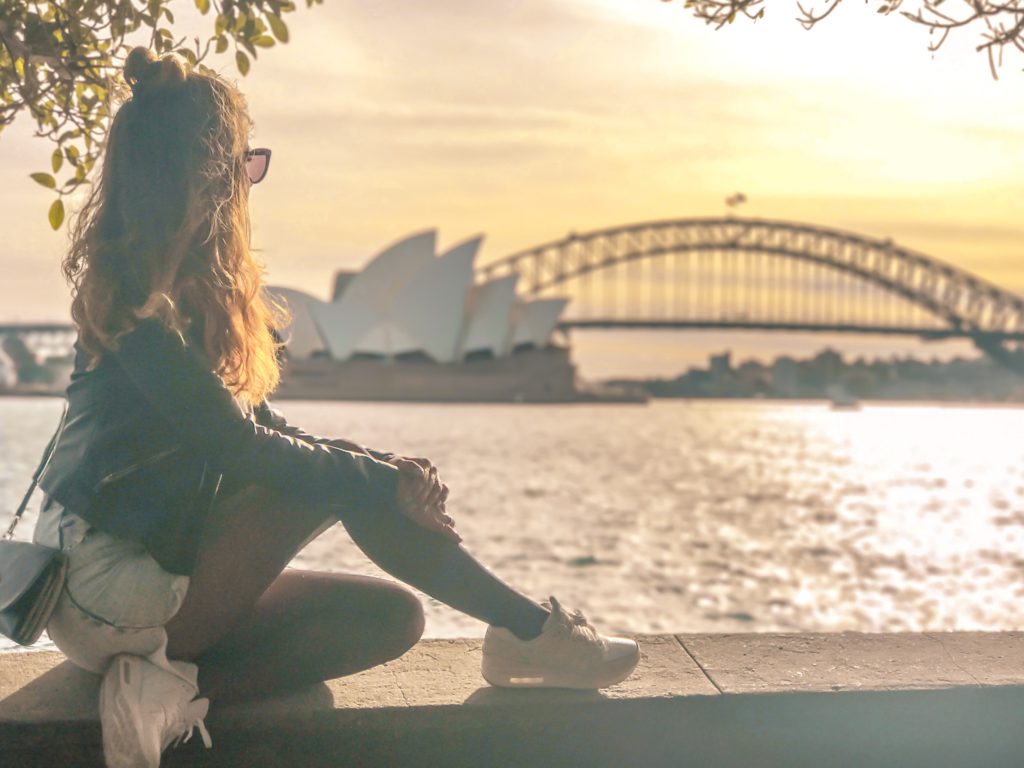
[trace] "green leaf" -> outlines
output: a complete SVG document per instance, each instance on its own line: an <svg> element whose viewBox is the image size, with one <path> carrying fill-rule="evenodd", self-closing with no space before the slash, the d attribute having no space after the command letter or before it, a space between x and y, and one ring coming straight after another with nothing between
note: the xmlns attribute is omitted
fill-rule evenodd
<svg viewBox="0 0 1024 768"><path fill-rule="evenodd" d="M48 216L49 222L53 230L58 230L64 221L65 215L64 205L61 199L58 199L54 201L49 210Z"/></svg>
<svg viewBox="0 0 1024 768"><path fill-rule="evenodd" d="M195 5L198 10L204 15L208 13L210 8L210 0L195 0Z"/></svg>
<svg viewBox="0 0 1024 768"><path fill-rule="evenodd" d="M58 172L62 166L64 157L59 148L53 151L51 158L51 165L54 173Z"/></svg>
<svg viewBox="0 0 1024 768"><path fill-rule="evenodd" d="M289 40L289 31L283 20L279 16L269 15L267 18L270 28L275 38L282 43L287 43Z"/></svg>
<svg viewBox="0 0 1024 768"><path fill-rule="evenodd" d="M246 76L250 68L250 62L248 57L243 51L237 51L235 56L237 68L242 76Z"/></svg>
<svg viewBox="0 0 1024 768"><path fill-rule="evenodd" d="M220 36L227 29L230 22L229 18L223 14L218 14L215 20L214 30L214 34Z"/></svg>
<svg viewBox="0 0 1024 768"><path fill-rule="evenodd" d="M222 34L217 36L217 40L215 48L215 52L218 54L222 53L226 51L229 45L227 37Z"/></svg>
<svg viewBox="0 0 1024 768"><path fill-rule="evenodd" d="M256 46L265 48L269 48L274 46L276 42L273 37L266 35L260 35L252 39L252 43Z"/></svg>
<svg viewBox="0 0 1024 768"><path fill-rule="evenodd" d="M33 173L29 176L35 181L46 188L53 189L56 187L56 180L50 173L43 173Z"/></svg>

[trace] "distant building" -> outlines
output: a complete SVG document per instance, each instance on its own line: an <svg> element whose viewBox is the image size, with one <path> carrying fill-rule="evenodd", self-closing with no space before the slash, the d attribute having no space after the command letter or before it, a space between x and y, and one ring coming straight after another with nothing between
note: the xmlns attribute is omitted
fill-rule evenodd
<svg viewBox="0 0 1024 768"><path fill-rule="evenodd" d="M719 379L727 376L732 373L731 358L731 352L726 352L710 356L709 361L709 371L713 378Z"/></svg>
<svg viewBox="0 0 1024 768"><path fill-rule="evenodd" d="M13 361L0 346L0 388L9 388L14 387L17 382L17 371Z"/></svg>
<svg viewBox="0 0 1024 768"><path fill-rule="evenodd" d="M777 357L768 367L750 359L733 368L726 354L714 356L709 370L694 367L672 379L617 379L610 382L622 387L641 386L654 397L720 397L739 398L760 397L814 399L830 399L835 404L865 400L883 401L926 400L948 402L1024 402L1024 379L1012 368L985 358L921 361L909 358L867 360L860 358L848 364L835 350L826 350L811 358L799 360L786 356ZM1024 350L1016 353L1024 368Z"/></svg>
<svg viewBox="0 0 1024 768"><path fill-rule="evenodd" d="M6 359L14 369L18 383L23 384L51 384L54 380L54 373L42 364L37 353L30 349L23 337L15 334L9 334L0 338L0 346Z"/></svg>
<svg viewBox="0 0 1024 768"><path fill-rule="evenodd" d="M403 239L377 254L358 272L338 272L334 280L332 301L324 302L309 294L287 287L269 287L270 294L287 305L293 318L283 334L290 358L328 357L338 361L369 358L394 359L426 358L442 364L474 359L505 357L518 350L547 347L568 298L525 300L516 296L517 274L474 283L474 261L483 237L472 238L436 256L436 231L430 230Z"/></svg>
<svg viewBox="0 0 1024 768"><path fill-rule="evenodd" d="M431 230L406 237L372 257L360 271L336 273L329 302L291 287L269 287L270 296L288 307L292 320L282 331L286 355L281 385L275 398L491 402L562 402L589 401L644 402L648 397L641 388L604 386L583 381L577 376L568 348L551 342L568 298L527 299L517 295L517 274L476 282L474 264L482 239L476 236L437 255L436 231Z"/></svg>
<svg viewBox="0 0 1024 768"><path fill-rule="evenodd" d="M338 301L343 294L351 280L357 273L353 271L339 270L335 273L335 277L331 301Z"/></svg>
<svg viewBox="0 0 1024 768"><path fill-rule="evenodd" d="M755 395L765 395L771 391L770 378L767 367L759 361L753 360L747 360L740 364L736 370L739 385L742 391L751 393Z"/></svg>
<svg viewBox="0 0 1024 768"><path fill-rule="evenodd" d="M772 363L771 370L772 388L778 397L799 397L800 382L799 363L791 357L783 356L778 358Z"/></svg>

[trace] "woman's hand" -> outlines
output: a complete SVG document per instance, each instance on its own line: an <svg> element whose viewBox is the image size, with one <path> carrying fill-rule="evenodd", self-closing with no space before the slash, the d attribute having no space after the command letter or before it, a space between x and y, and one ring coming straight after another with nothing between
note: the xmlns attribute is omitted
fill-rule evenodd
<svg viewBox="0 0 1024 768"><path fill-rule="evenodd" d="M442 534L457 543L461 541L461 536L454 530L454 521L446 512L445 504L449 491L448 486L440 482L436 468L426 458L410 458L395 456L387 461L397 467L400 473L397 498L400 509L405 515L422 527Z"/></svg>

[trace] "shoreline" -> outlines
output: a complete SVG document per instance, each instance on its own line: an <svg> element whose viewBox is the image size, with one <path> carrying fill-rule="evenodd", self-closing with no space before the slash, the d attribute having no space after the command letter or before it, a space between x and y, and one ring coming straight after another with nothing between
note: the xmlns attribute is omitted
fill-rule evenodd
<svg viewBox="0 0 1024 768"><path fill-rule="evenodd" d="M373 403L458 405L555 405L598 404L648 404L657 402L720 403L779 405L830 405L829 398L702 397L680 397L650 396L646 401L623 398L582 397L570 400L555 399L545 400L476 400L440 399L436 400L412 398L398 399L287 396L282 397L275 392L270 401L304 402ZM930 407L1024 409L1024 401L983 400L898 399L872 398L859 399L860 406L883 407ZM15 388L0 388L0 398L49 399L65 397L65 390L47 390Z"/></svg>

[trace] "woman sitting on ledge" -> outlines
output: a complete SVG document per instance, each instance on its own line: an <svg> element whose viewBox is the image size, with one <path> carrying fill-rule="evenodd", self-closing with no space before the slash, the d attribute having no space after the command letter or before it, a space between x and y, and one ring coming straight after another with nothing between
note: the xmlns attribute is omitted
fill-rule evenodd
<svg viewBox="0 0 1024 768"><path fill-rule="evenodd" d="M79 336L67 418L40 484L46 493L35 541L63 548L70 562L66 586L47 629L53 641L75 664L102 676L100 707L105 757L109 766L158 766L162 750L197 727L210 745L203 722L209 703L260 695L347 675L396 658L417 642L423 629L423 610L412 592L399 584L365 576L284 569L304 545L340 519L357 545L386 572L488 625L483 652L483 677L494 685L600 688L627 678L640 657L634 640L601 637L579 613L568 614L555 599L539 605L499 580L464 549L445 506L448 492L430 461L373 451L344 440L313 437L287 423L265 403L279 379L275 331L283 320L262 292L260 265L250 251L249 191L268 171L270 152L248 147L251 125L243 95L219 77L188 69L181 59L136 48L123 70L132 93L113 120L99 178L76 226L64 270L74 289L72 312Z"/></svg>

